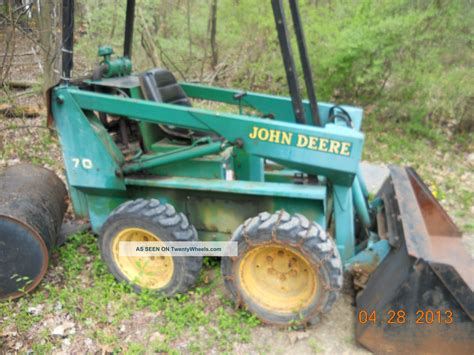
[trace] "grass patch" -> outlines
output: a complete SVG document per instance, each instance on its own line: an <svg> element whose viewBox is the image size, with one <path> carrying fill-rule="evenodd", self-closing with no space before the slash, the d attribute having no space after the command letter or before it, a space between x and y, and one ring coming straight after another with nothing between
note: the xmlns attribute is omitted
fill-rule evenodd
<svg viewBox="0 0 474 355"><path fill-rule="evenodd" d="M463 135L451 136L447 133L428 124L418 123L403 124L395 122L386 122L380 123L374 115L369 115L364 122L364 129L366 136L363 159L376 163L405 165L412 166L419 174L431 190L433 194L456 221L461 229L465 232L472 232L472 206L474 206L474 162L466 161L468 155L474 151L474 139L472 135Z"/></svg>
<svg viewBox="0 0 474 355"><path fill-rule="evenodd" d="M184 351L201 352L211 349L222 351L231 351L235 342L241 343L250 341L251 329L260 323L255 317L244 311L236 311L229 302L222 302L213 291L219 286L220 280L219 265L214 260L204 263L203 273L212 273L216 277L206 284L201 281L197 288L186 294L167 299L152 292L133 293L130 286L123 283L118 283L108 271L106 265L101 261L95 236L85 233L71 236L66 244L52 252L56 257L53 261L47 278L35 292L16 301L0 304L0 317L5 320L0 324L0 331L9 328L16 329L19 335L26 338L33 328L48 319L52 319L51 328L68 318L79 329L94 329L87 332L90 339L99 346L114 351L126 351L132 353L142 353L144 348L151 348L158 352L169 352L179 343L185 342ZM52 329L37 333L33 350L40 352L56 350L59 345L49 340ZM33 316L28 312L28 308L40 304L43 308L41 314ZM138 338L128 342L123 341L127 336L139 332ZM125 326L125 333L119 330Z"/></svg>

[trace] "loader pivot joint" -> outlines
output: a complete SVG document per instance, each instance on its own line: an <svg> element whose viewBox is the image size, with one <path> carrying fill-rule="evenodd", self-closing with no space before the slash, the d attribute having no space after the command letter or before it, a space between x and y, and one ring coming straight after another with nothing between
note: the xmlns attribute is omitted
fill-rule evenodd
<svg viewBox="0 0 474 355"><path fill-rule="evenodd" d="M234 145L239 148L243 148L244 144L242 139L240 138L239 138L235 140Z"/></svg>

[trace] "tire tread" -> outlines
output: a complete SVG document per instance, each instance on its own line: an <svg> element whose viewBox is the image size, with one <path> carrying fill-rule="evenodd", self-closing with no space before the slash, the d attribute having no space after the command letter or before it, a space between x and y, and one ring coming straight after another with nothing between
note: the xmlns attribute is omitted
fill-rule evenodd
<svg viewBox="0 0 474 355"><path fill-rule="evenodd" d="M171 204L163 203L156 199L141 199L131 200L126 202L117 207L109 216L107 220L104 224L101 231L101 239L104 235L106 230L118 220L124 217L130 217L144 220L159 225L163 228L168 230L173 237L178 241L198 241L197 231L189 222L185 214L176 212L175 208ZM185 257L185 272L183 276L179 278L180 282L165 293L168 296L186 292L196 284L199 276L202 264L202 257Z"/></svg>

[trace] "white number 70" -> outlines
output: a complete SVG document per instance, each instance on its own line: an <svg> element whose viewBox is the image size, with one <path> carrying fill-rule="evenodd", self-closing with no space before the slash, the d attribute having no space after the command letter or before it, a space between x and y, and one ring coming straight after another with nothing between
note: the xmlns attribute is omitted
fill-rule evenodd
<svg viewBox="0 0 474 355"><path fill-rule="evenodd" d="M91 160L90 159L86 159L72 158L73 164L74 164L74 168L78 168L80 165L85 169L92 169L93 165Z"/></svg>

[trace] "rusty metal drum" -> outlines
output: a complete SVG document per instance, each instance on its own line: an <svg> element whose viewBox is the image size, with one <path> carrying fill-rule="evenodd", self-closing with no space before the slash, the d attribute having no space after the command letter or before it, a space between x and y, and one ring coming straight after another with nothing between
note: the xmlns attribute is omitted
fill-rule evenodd
<svg viewBox="0 0 474 355"><path fill-rule="evenodd" d="M21 164L0 170L0 299L12 299L17 298L34 289L40 282L44 276L48 266L50 251L55 246L57 238L67 206L67 191L63 182L55 173L43 167L27 164Z"/></svg>

